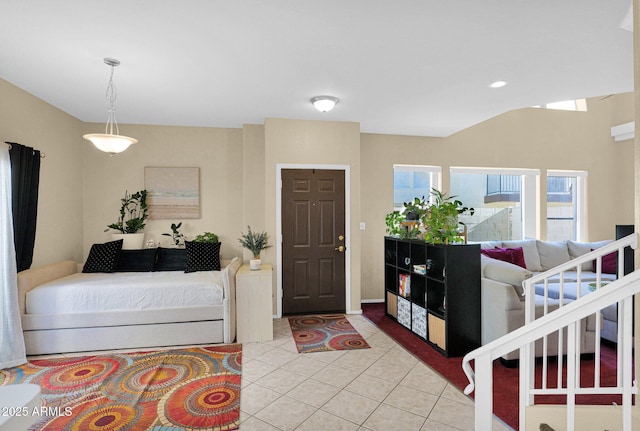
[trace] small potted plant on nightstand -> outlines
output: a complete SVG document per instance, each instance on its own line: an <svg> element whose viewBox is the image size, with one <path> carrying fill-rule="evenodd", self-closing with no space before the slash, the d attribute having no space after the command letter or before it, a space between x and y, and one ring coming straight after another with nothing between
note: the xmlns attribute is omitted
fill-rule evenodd
<svg viewBox="0 0 640 431"><path fill-rule="evenodd" d="M240 244L252 252L253 258L250 262L250 270L259 270L261 267L261 261L260 257L261 251L269 247L268 240L268 236L266 232L255 233L251 229L249 225L247 234L241 233L239 240Z"/></svg>

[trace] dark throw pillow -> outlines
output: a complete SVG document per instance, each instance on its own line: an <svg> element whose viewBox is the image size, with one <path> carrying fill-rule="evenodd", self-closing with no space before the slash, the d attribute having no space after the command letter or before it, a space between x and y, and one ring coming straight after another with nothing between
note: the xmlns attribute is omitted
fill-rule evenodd
<svg viewBox="0 0 640 431"><path fill-rule="evenodd" d="M187 263L187 254L185 249L171 248L158 248L157 251L156 258L155 271L185 271Z"/></svg>
<svg viewBox="0 0 640 431"><path fill-rule="evenodd" d="M510 248L501 248L497 247L493 249L481 249L481 254L494 259L503 261L514 264L526 269L523 250L522 247Z"/></svg>
<svg viewBox="0 0 640 431"><path fill-rule="evenodd" d="M605 255L601 257L602 269L602 273L607 274L617 274L617 251L615 251ZM597 260L593 260L592 271L596 273L596 268Z"/></svg>
<svg viewBox="0 0 640 431"><path fill-rule="evenodd" d="M512 255L512 263L513 263L521 267L526 269L526 264L523 249L522 247L514 247L516 248L512 248L506 249L511 251Z"/></svg>
<svg viewBox="0 0 640 431"><path fill-rule="evenodd" d="M154 271L156 256L156 249L144 249L140 250L122 250L121 252L114 272L149 272Z"/></svg>
<svg viewBox="0 0 640 431"><path fill-rule="evenodd" d="M112 241L102 244L93 244L86 262L83 267L82 273L109 273L113 272L117 264L120 253L122 248L123 240Z"/></svg>
<svg viewBox="0 0 640 431"><path fill-rule="evenodd" d="M221 242L211 243L187 241L185 242L188 259L185 272L208 271L219 271L221 267L219 254L220 252Z"/></svg>

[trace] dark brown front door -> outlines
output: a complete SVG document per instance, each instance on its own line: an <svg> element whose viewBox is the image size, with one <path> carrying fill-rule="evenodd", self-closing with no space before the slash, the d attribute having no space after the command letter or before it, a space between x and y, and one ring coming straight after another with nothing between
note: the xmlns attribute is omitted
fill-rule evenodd
<svg viewBox="0 0 640 431"><path fill-rule="evenodd" d="M283 310L283 314L297 314L327 312L345 312L345 176L343 170L293 169L283 169L282 174L282 219L283 245L282 250Z"/></svg>

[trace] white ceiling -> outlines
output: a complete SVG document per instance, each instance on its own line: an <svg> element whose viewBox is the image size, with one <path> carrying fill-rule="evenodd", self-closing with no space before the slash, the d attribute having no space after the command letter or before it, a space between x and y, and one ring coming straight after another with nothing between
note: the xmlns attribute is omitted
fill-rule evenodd
<svg viewBox="0 0 640 431"><path fill-rule="evenodd" d="M119 123L196 126L241 127L243 123L262 124L267 117L360 122L362 132L436 136L445 136L509 110L549 102L633 91L632 33L618 27L629 10L630 0L179 0L0 0L0 77L86 122L106 122L105 90L110 72L102 57L114 57L122 62L113 75L118 94L116 105ZM321 93L336 96L341 100L333 112L322 114L314 110L308 99ZM498 79L509 83L498 90L487 86Z"/></svg>

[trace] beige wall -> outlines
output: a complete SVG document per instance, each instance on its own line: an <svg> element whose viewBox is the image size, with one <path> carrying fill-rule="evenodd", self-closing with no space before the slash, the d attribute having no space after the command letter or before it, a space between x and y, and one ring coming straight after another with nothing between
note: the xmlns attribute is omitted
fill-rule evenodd
<svg viewBox="0 0 640 431"><path fill-rule="evenodd" d="M348 204L351 219L350 224L350 284L351 288L350 305L346 311L359 311L361 294L360 290L361 266L361 241L359 228L360 214L360 174L360 138L359 123L274 119L270 118L265 120L265 172L264 191L266 199L265 204L265 226L271 237L275 239L276 227L276 168L278 164L346 165L350 167L350 188L351 198ZM271 249L267 256L275 264L275 250Z"/></svg>
<svg viewBox="0 0 640 431"><path fill-rule="evenodd" d="M160 234L170 231L171 222L183 222L181 232L189 237L208 231L218 234L222 243L221 253L223 258L242 255L242 250L237 240L243 227L243 171L242 130L238 129L128 125L120 125L120 133L137 138L139 142L124 152L112 157L96 149L87 142L84 146L84 163L83 168L84 192L83 197L84 215L84 235L83 258L87 256L92 243L108 241L109 237L104 231L109 224L117 221L120 201L126 190L134 192L144 188L144 166L169 167L200 167L200 191L201 219L148 220L145 229L145 240L152 238L157 242L161 240L167 245L170 238ZM84 133L99 131L103 124L85 124Z"/></svg>
<svg viewBox="0 0 640 431"><path fill-rule="evenodd" d="M83 213L82 196L82 149L84 144L82 137L82 122L0 78L0 142L8 141L15 142L37 149L47 155L41 162L37 227L33 266L38 266L66 259L81 260L82 256Z"/></svg>

